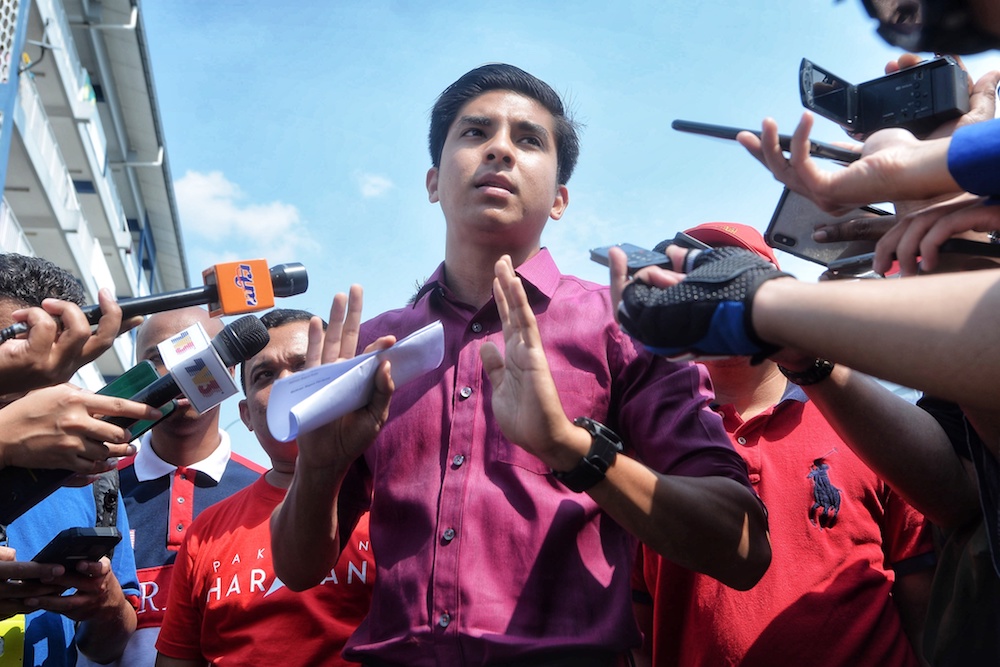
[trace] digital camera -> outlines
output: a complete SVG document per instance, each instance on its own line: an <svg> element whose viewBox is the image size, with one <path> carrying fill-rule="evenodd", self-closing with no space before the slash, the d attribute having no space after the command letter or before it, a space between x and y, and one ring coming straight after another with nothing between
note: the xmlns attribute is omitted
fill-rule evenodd
<svg viewBox="0 0 1000 667"><path fill-rule="evenodd" d="M942 56L858 85L849 83L805 59L801 61L799 76L801 101L806 108L839 124L852 134L864 137L880 129L892 127L906 128L918 136L924 136L944 122L968 112L970 108L968 75L952 57Z"/></svg>

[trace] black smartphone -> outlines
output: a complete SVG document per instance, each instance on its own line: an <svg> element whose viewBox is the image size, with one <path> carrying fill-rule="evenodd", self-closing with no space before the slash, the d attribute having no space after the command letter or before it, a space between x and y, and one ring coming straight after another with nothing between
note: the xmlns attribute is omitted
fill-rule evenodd
<svg viewBox="0 0 1000 667"><path fill-rule="evenodd" d="M82 527L65 529L58 534L32 558L33 562L63 565L67 571L75 571L76 563L83 561L97 561L105 556L109 556L114 548L121 541L122 535L116 527Z"/></svg>
<svg viewBox="0 0 1000 667"><path fill-rule="evenodd" d="M614 245L591 249L590 254L592 260L605 266L609 266L608 250L613 247L618 247L626 253L628 260L628 275L648 266L661 266L669 268L671 264L670 260L665 254L647 249L628 243Z"/></svg>
<svg viewBox="0 0 1000 667"><path fill-rule="evenodd" d="M762 131L744 128L740 128L703 123L678 119L672 122L671 127L676 130L718 138L734 140L739 132L746 131L760 137ZM862 154L843 148L810 139L810 154L816 157L828 159L847 164L860 158ZM779 144L782 150L789 151L791 143L791 135L779 134Z"/></svg>
<svg viewBox="0 0 1000 667"><path fill-rule="evenodd" d="M851 241L824 243L813 240L813 231L819 224L835 224L860 218L886 216L892 213L870 206L854 209L846 214L835 216L826 213L806 197L785 188L764 234L765 240L769 246L827 267L833 262L874 252L876 241Z"/></svg>
<svg viewBox="0 0 1000 667"><path fill-rule="evenodd" d="M690 249L699 250L709 250L713 247L683 232L678 232L670 242L662 242L656 247L664 246L668 244Z"/></svg>
<svg viewBox="0 0 1000 667"><path fill-rule="evenodd" d="M154 382L160 377L151 361L145 359L96 392L100 394L125 398L130 398ZM155 420L143 420L137 422L128 429L135 440L176 409L177 403L175 399L160 407L161 416Z"/></svg>

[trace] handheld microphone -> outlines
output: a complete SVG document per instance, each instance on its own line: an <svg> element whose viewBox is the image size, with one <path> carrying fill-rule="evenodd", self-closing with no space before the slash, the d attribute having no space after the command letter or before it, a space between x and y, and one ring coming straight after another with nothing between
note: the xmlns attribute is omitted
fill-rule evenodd
<svg viewBox="0 0 1000 667"><path fill-rule="evenodd" d="M199 287L118 301L125 319L139 315L146 315L184 307L208 304L211 316L236 315L271 308L274 304L274 298L292 296L305 292L308 287L308 275L304 266L297 262L277 265L268 270L266 260L258 259L217 264L203 271L204 286ZM19 322L0 330L0 343L27 332L29 328L25 322ZM96 325L103 314L98 304L82 307L90 325ZM265 274L270 280L262 279Z"/></svg>
<svg viewBox="0 0 1000 667"><path fill-rule="evenodd" d="M73 471L58 469L32 469L17 467L0 468L0 523L7 525L59 488L66 480L73 476ZM230 367L248 359L262 350L269 343L269 334L266 328L256 316L247 315L229 324L212 339L208 354L217 354L225 367ZM131 396L129 400L160 407L179 397L186 395L173 371L160 377ZM129 429L140 420L118 417L105 417L104 421ZM228 394L217 393L215 405L221 402ZM176 369L181 375L191 367L189 363L188 367ZM201 361L194 354L191 359L196 363ZM195 391L202 389L195 383Z"/></svg>
<svg viewBox="0 0 1000 667"><path fill-rule="evenodd" d="M269 332L257 316L247 315L229 324L211 340L211 346L218 355L224 367L231 367L249 359L262 350L269 343ZM194 391L184 391L179 380L192 367L186 366L173 369L136 393L129 400L157 407L183 395L194 401L193 394L199 389L196 381ZM108 422L128 429L139 420L121 417L107 418ZM195 357L194 373L205 367ZM214 405L201 408L202 412ZM222 402L209 399L209 403Z"/></svg>

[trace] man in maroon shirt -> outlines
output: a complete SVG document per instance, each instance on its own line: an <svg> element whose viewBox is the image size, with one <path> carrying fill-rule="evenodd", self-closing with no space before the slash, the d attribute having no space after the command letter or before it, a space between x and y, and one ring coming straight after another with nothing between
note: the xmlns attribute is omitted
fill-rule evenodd
<svg viewBox="0 0 1000 667"><path fill-rule="evenodd" d="M273 548L276 573L291 588L307 588L320 581L340 552L338 533L365 497L340 491L349 474L359 473L373 485L370 534L381 565L369 614L344 653L369 665L538 665L611 666L640 641L630 607L629 579L637 537L671 560L745 589L760 579L770 559L764 512L718 418L707 406L712 396L704 369L653 357L621 334L611 314L609 289L561 274L539 240L548 218L561 219L569 200L566 186L578 153L576 131L551 87L516 67L490 64L470 71L441 94L432 113L430 144L433 165L426 180L430 202L441 204L447 226L445 260L407 307L380 316L361 327L360 346L402 336L438 319L444 324L445 359L439 368L396 390L386 419L389 370L382 366L370 410L346 417L349 423L299 436L300 458L288 495L273 517ZM313 357L333 359L356 332L348 320L321 355L314 342ZM345 427L366 418L375 443Z"/></svg>

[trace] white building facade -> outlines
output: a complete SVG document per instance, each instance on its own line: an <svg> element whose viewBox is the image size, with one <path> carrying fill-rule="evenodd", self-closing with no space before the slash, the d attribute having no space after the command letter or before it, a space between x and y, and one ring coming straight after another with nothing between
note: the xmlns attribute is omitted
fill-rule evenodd
<svg viewBox="0 0 1000 667"><path fill-rule="evenodd" d="M84 287L90 303L96 303L99 288L109 287L120 299L189 288L187 266L140 8L137 0L0 0L0 183L4 188L0 209L0 247L2 251L41 256L72 272ZM122 335L107 353L79 373L79 383L96 389L133 364L132 337Z"/></svg>

